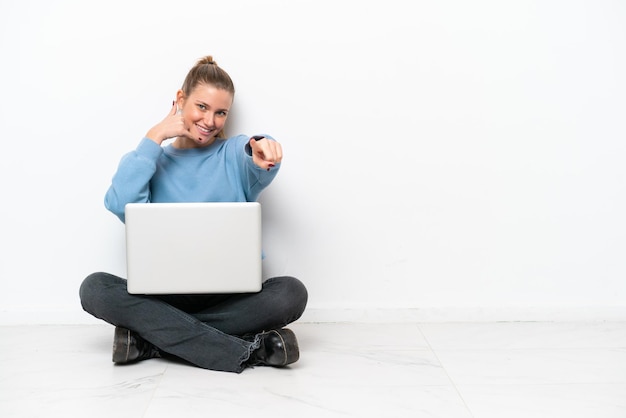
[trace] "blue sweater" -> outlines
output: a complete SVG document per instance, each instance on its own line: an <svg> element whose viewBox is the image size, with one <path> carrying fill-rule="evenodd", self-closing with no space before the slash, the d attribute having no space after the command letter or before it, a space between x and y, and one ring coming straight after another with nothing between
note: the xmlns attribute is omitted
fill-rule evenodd
<svg viewBox="0 0 626 418"><path fill-rule="evenodd" d="M228 139L218 139L208 147L189 149L177 149L171 145L161 146L144 137L135 150L123 156L112 179L112 183L105 195L105 207L117 216L121 221L125 222L124 210L126 203L169 202L256 201L261 191L271 183L278 171L280 164L268 171L255 165L250 154L245 149L250 137L243 135L239 135Z"/></svg>

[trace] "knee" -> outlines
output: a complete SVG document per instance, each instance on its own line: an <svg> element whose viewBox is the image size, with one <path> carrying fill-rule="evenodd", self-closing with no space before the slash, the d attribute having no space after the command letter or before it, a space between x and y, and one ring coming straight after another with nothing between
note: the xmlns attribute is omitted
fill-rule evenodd
<svg viewBox="0 0 626 418"><path fill-rule="evenodd" d="M102 281L102 276L106 273L92 273L85 278L81 284L79 291L79 295L81 300L89 299L93 294L97 292L96 288L99 288Z"/></svg>
<svg viewBox="0 0 626 418"><path fill-rule="evenodd" d="M307 304L308 298L308 292L304 284L297 278L289 276L283 276L271 279L281 290L280 300L289 305L292 316L290 322L294 321L300 317L303 313Z"/></svg>
<svg viewBox="0 0 626 418"><path fill-rule="evenodd" d="M89 312L91 312L95 306L99 304L99 301L105 297L106 289L124 280L116 276L106 273L98 272L91 274L84 279L79 290L79 295L83 309Z"/></svg>
<svg viewBox="0 0 626 418"><path fill-rule="evenodd" d="M294 301L298 301L302 307L302 312L307 304L308 298L308 292L305 286L301 281L294 277L289 277L290 294Z"/></svg>

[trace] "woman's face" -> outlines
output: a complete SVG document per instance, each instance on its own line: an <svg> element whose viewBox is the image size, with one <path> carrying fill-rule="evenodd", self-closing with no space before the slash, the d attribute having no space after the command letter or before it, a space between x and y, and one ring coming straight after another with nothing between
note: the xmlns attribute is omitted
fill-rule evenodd
<svg viewBox="0 0 626 418"><path fill-rule="evenodd" d="M191 133L191 138L184 138L187 146L192 147L199 147L206 146L214 142L216 135L224 128L233 99L231 93L225 90L219 89L211 85L199 84L191 93L187 98L181 90L177 92L177 103L184 120L185 126Z"/></svg>

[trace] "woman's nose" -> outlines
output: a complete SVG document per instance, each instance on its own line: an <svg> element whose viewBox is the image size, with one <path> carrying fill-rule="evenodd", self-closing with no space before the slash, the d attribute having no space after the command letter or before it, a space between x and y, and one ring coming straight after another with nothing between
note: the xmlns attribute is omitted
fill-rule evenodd
<svg viewBox="0 0 626 418"><path fill-rule="evenodd" d="M205 116L204 120L207 126L209 127L213 126L214 122L214 115L211 113L207 112L205 115Z"/></svg>

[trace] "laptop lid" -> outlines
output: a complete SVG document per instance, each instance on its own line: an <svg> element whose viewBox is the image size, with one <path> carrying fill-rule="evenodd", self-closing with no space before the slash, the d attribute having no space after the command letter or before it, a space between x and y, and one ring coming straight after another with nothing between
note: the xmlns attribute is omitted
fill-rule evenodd
<svg viewBox="0 0 626 418"><path fill-rule="evenodd" d="M125 219L128 292L134 294L178 294L259 292L262 285L261 205L257 202L205 202L201 203L132 203L125 206Z"/></svg>

